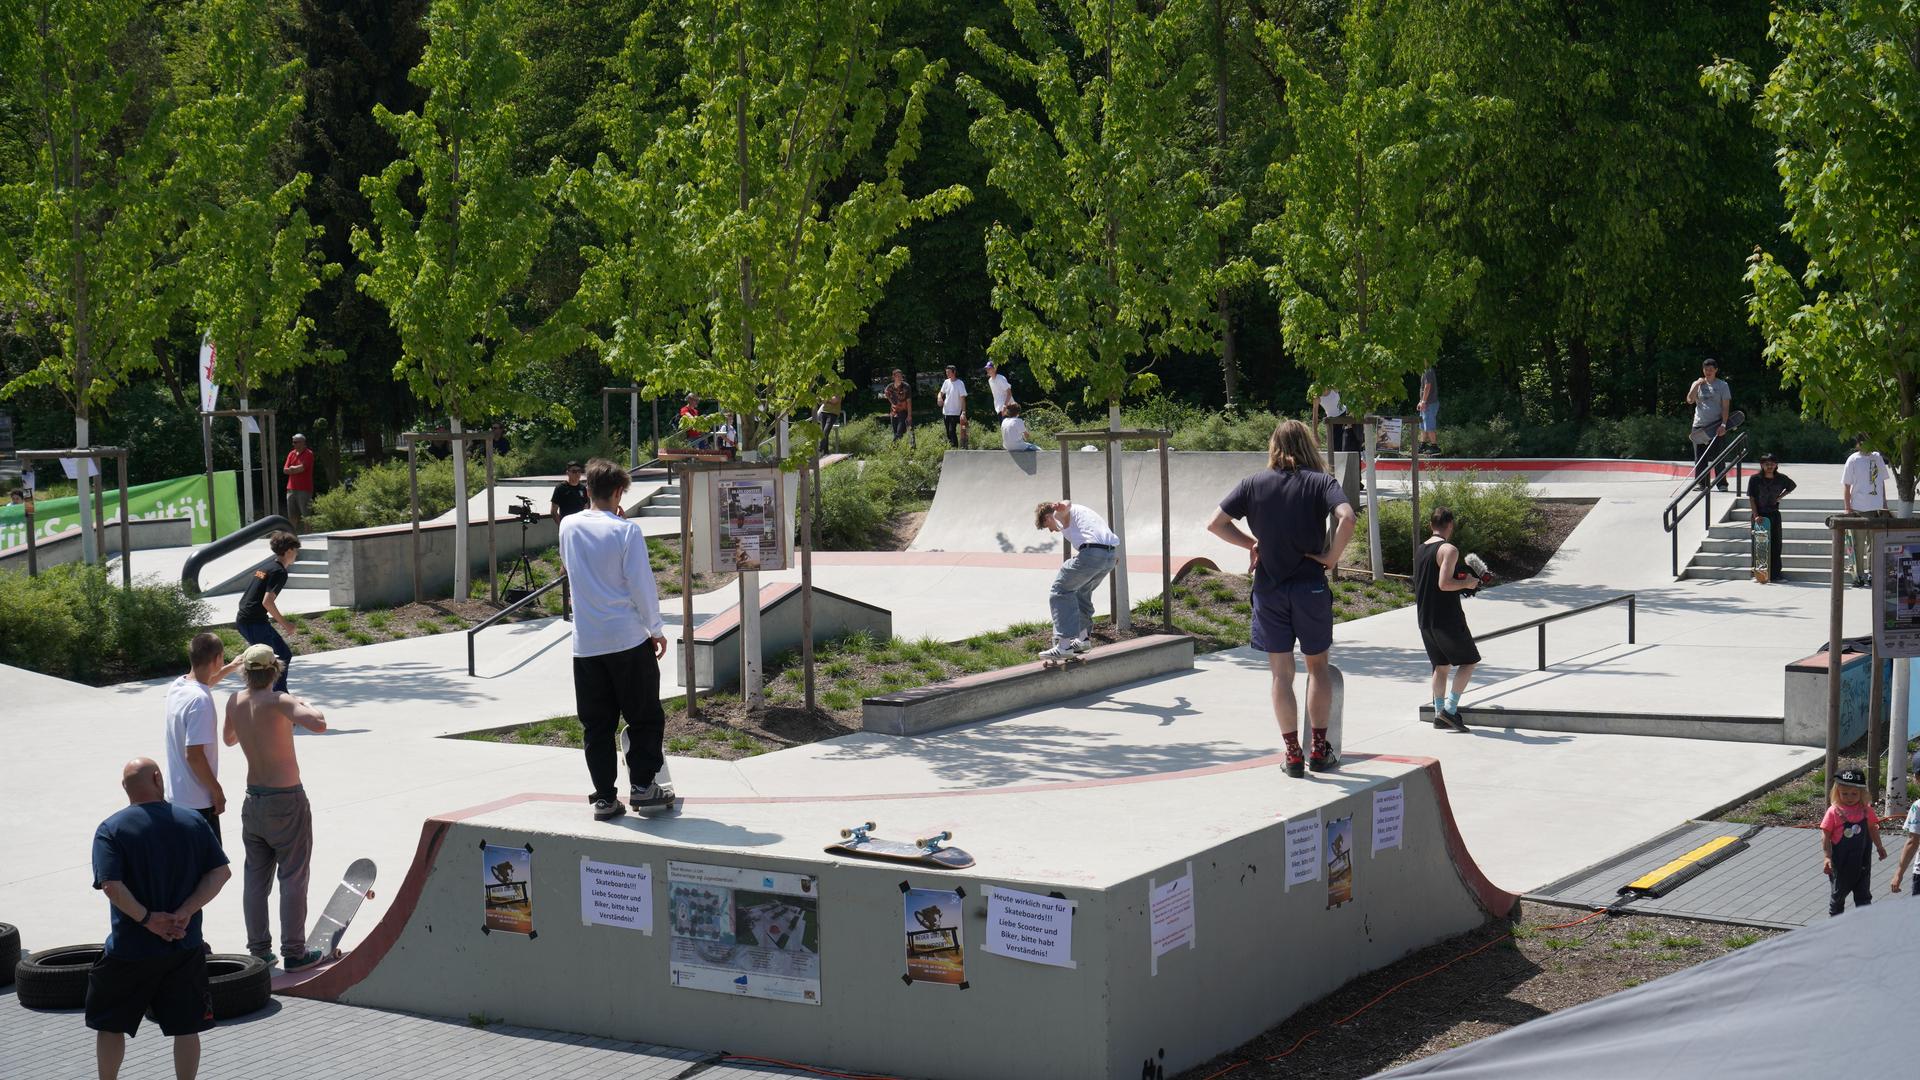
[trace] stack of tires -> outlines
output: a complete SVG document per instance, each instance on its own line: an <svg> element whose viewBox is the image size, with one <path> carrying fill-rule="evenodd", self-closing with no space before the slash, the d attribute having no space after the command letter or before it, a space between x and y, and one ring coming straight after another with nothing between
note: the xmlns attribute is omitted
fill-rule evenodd
<svg viewBox="0 0 1920 1080"><path fill-rule="evenodd" d="M23 1007L45 1010L70 1010L84 1007L89 971L105 950L101 944L60 947L22 955L17 929L0 923L0 984L16 983L16 998ZM245 954L212 954L207 958L208 982L214 1017L222 1020L245 1016L264 1008L271 998L271 969L264 960Z"/></svg>

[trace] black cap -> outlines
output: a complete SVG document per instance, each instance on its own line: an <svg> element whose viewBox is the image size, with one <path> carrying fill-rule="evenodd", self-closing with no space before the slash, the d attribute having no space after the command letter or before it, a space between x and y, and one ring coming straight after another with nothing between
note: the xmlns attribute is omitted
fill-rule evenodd
<svg viewBox="0 0 1920 1080"><path fill-rule="evenodd" d="M1778 458L1771 452L1766 452L1760 455L1758 461L1763 464L1768 463L1773 463L1777 464Z"/></svg>
<svg viewBox="0 0 1920 1080"><path fill-rule="evenodd" d="M1859 769L1850 768L1842 770L1838 775L1837 781L1841 786L1859 788L1864 789L1867 785L1865 774Z"/></svg>

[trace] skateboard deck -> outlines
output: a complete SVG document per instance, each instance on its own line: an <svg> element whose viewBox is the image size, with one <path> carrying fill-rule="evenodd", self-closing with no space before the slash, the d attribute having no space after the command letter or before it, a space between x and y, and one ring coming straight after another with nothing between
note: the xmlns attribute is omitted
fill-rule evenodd
<svg viewBox="0 0 1920 1080"><path fill-rule="evenodd" d="M337 956L339 942L364 900L372 898L377 871L373 860L360 857L351 864L309 934L306 942L310 948L319 948L328 959Z"/></svg>
<svg viewBox="0 0 1920 1080"><path fill-rule="evenodd" d="M871 821L863 825L841 830L842 840L825 848L825 852L918 866L930 869L956 870L972 867L975 861L971 855L960 849L941 845L953 836L949 830L909 843L880 839L871 835L876 827Z"/></svg>
<svg viewBox="0 0 1920 1080"><path fill-rule="evenodd" d="M1769 582L1772 544L1773 539L1770 519L1762 518L1752 523L1754 544L1752 575L1756 582L1764 584Z"/></svg>
<svg viewBox="0 0 1920 1080"><path fill-rule="evenodd" d="M1083 653L1064 658L1045 658L1041 660L1044 668L1050 670L1072 664L1084 663L1086 658Z"/></svg>
<svg viewBox="0 0 1920 1080"><path fill-rule="evenodd" d="M1743 424L1746 417L1743 410L1734 410L1728 414L1726 422L1729 435ZM1716 423L1699 426L1692 429L1696 433L1711 438L1718 425Z"/></svg>

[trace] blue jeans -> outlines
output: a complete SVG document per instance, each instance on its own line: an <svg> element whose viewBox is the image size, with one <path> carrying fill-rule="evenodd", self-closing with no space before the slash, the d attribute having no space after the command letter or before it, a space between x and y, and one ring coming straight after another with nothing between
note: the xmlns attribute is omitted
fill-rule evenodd
<svg viewBox="0 0 1920 1080"><path fill-rule="evenodd" d="M285 693L287 686L287 675L290 668L291 655L290 648L271 622L237 622L234 629L250 644L265 644L271 647L282 663L282 670L272 689Z"/></svg>
<svg viewBox="0 0 1920 1080"><path fill-rule="evenodd" d="M1051 587L1049 600L1055 638L1065 640L1076 639L1087 636L1094 614L1093 591L1113 569L1116 553L1110 548L1082 547L1062 564Z"/></svg>

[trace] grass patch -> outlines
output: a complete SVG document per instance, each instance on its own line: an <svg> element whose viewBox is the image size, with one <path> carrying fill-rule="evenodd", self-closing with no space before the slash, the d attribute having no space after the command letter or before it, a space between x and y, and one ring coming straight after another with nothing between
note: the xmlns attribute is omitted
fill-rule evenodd
<svg viewBox="0 0 1920 1080"><path fill-rule="evenodd" d="M1761 935L1745 933L1737 933L1726 938L1724 944L1729 950L1745 948L1762 940Z"/></svg>

